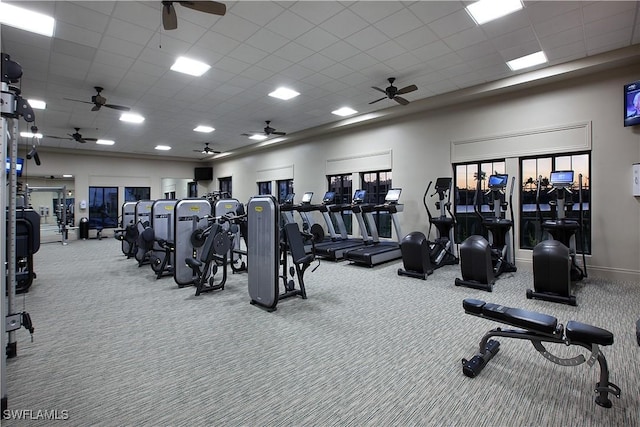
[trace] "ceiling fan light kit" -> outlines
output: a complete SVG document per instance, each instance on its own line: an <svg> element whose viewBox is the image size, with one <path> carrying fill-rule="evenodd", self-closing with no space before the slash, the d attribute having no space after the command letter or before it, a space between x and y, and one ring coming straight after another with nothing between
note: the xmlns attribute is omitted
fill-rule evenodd
<svg viewBox="0 0 640 427"><path fill-rule="evenodd" d="M409 104L409 101L402 97L398 96L404 94L412 92L418 89L416 85L410 85L400 89L393 85L394 81L396 80L394 76L387 79L390 85L386 89L382 89L377 87L371 87L374 89L385 94L386 96L380 98L369 103L369 104L373 104L388 98L389 99L393 100L402 105L406 105Z"/></svg>

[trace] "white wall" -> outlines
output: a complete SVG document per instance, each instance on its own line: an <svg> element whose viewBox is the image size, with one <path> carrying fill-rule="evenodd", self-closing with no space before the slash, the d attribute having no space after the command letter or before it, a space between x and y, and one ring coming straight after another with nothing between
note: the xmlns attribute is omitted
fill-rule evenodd
<svg viewBox="0 0 640 427"><path fill-rule="evenodd" d="M513 147L514 139L506 138L495 143L495 136L535 133L544 129L560 129L578 124L578 129L565 134L573 140L586 136L585 144L592 147L592 229L593 253L588 260L591 274L621 279L640 280L640 199L631 196L632 164L640 161L640 128L623 128L623 84L640 78L640 65L634 65L513 92L446 108L422 112L411 116L316 137L299 144L267 149L241 157L217 160L214 164L214 179L232 175L234 196L243 202L255 194L258 177L264 178L266 171L293 170L294 187L299 195L308 190L320 195L325 193L327 168L335 164L330 160L347 159L342 164L360 168L359 157L390 151L394 186L403 188L402 200L406 207L401 216L403 232L427 230L427 217L422 204L422 197L427 184L439 176L452 176L451 142L473 140L493 140L487 147L499 153L501 147L508 153L507 170L512 176L518 173L518 156L525 153L540 154L539 146L546 142L550 151L563 140L548 143L543 133L537 145ZM518 261L530 263L531 251L517 250ZM550 139L562 134L549 134Z"/></svg>
<svg viewBox="0 0 640 427"><path fill-rule="evenodd" d="M39 178L29 178L29 175L36 176L41 176L69 174L73 175L75 204L75 213L76 225L80 218L88 215L88 209L81 210L79 205L82 200L88 201L89 186L119 186L119 200L124 203L124 187L151 187L151 200L164 198L163 180L171 184L180 197L186 197L186 182L192 181L195 167L202 165L196 162L168 160L132 159L102 155L98 156L93 156L85 154L64 154L46 151L39 152L42 165L37 167L30 159L25 171L19 181L30 186L43 186L45 182L49 187L54 180L43 180ZM49 197L48 205L52 204ZM185 189L181 187L185 182Z"/></svg>

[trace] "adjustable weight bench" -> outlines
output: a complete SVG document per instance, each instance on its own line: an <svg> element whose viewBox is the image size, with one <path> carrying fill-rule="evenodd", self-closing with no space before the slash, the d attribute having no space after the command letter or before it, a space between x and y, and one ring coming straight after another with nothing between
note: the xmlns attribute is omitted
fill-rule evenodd
<svg viewBox="0 0 640 427"><path fill-rule="evenodd" d="M576 366L586 362L591 367L598 361L600 368L600 378L595 387L596 396L595 402L599 405L609 409L612 405L609 395L610 392L619 399L621 391L619 387L609 381L609 372L606 359L598 346L607 346L613 344L615 338L611 332L594 326L575 321L569 321L564 327L555 317L541 313L494 304L475 299L464 299L463 306L465 313L510 325L520 329L509 329L495 328L486 333L480 342L479 353L473 356L470 360L462 359L463 372L467 377L475 378L498 352L500 343L490 338L495 336L529 340L541 355L552 362L564 366ZM592 352L588 360L581 354L571 358L561 358L550 353L544 346L544 342L581 346Z"/></svg>

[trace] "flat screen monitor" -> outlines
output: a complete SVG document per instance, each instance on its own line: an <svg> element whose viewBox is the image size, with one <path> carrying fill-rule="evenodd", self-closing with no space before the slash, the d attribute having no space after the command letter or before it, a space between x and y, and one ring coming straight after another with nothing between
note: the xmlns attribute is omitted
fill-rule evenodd
<svg viewBox="0 0 640 427"><path fill-rule="evenodd" d="M16 175L21 178L24 163L24 159L22 158L16 158ZM6 160L6 173L8 174L10 171L10 160L8 157Z"/></svg>
<svg viewBox="0 0 640 427"><path fill-rule="evenodd" d="M294 199L295 195L295 193L288 193L285 198L283 202L283 204L293 204Z"/></svg>
<svg viewBox="0 0 640 427"><path fill-rule="evenodd" d="M302 197L301 203L310 203L312 199L313 195L313 192L305 192Z"/></svg>
<svg viewBox="0 0 640 427"><path fill-rule="evenodd" d="M326 192L323 198L323 203L328 204L330 204L334 202L335 198L335 192Z"/></svg>
<svg viewBox="0 0 640 427"><path fill-rule="evenodd" d="M569 185L573 183L574 179L574 173L571 169L566 171L552 171L550 175L550 180L551 185Z"/></svg>
<svg viewBox="0 0 640 427"><path fill-rule="evenodd" d="M640 124L640 80L624 85L624 126L626 127Z"/></svg>
<svg viewBox="0 0 640 427"><path fill-rule="evenodd" d="M360 190L356 190L353 197L353 202L356 203L363 203L366 195L366 190L364 190L358 189Z"/></svg>
<svg viewBox="0 0 640 427"><path fill-rule="evenodd" d="M387 193L385 197L385 202L390 203L394 203L398 202L402 190L398 188L393 188L395 189L390 189Z"/></svg>
<svg viewBox="0 0 640 427"><path fill-rule="evenodd" d="M508 175L506 174L493 174L495 175L490 175L488 184L489 188L494 189L494 188L499 189L501 189L506 188L508 181Z"/></svg>

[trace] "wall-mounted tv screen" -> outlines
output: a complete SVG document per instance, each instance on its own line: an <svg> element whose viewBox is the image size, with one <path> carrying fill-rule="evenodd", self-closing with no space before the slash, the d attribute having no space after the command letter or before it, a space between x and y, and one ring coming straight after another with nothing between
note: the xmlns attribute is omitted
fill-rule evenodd
<svg viewBox="0 0 640 427"><path fill-rule="evenodd" d="M21 178L24 163L24 159L22 158L16 158L16 175ZM8 174L10 171L10 160L8 157L6 160L6 173Z"/></svg>
<svg viewBox="0 0 640 427"><path fill-rule="evenodd" d="M624 85L624 126L640 125L640 80L635 82Z"/></svg>

